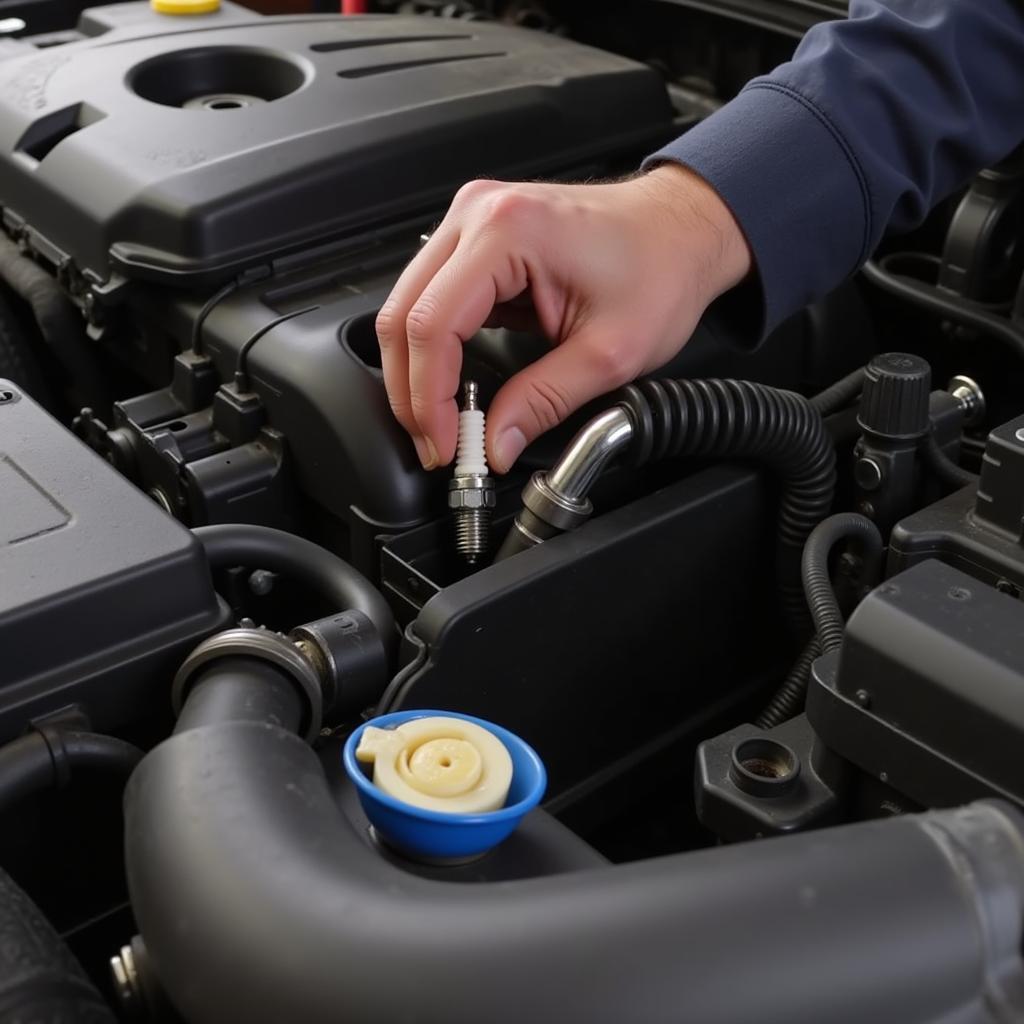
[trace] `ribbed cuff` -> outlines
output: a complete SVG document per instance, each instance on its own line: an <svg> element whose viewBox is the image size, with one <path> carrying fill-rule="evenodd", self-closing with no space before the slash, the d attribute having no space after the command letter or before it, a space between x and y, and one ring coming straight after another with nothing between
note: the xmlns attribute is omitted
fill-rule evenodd
<svg viewBox="0 0 1024 1024"><path fill-rule="evenodd" d="M866 182L852 151L837 129L816 106L786 85L762 78L747 86L734 100L643 162L646 168L668 161L679 162L705 179L733 212L752 249L756 271L753 279L722 298L708 311L720 334L723 328L740 344L754 346L783 319L826 294L857 269L869 254L870 210Z"/></svg>

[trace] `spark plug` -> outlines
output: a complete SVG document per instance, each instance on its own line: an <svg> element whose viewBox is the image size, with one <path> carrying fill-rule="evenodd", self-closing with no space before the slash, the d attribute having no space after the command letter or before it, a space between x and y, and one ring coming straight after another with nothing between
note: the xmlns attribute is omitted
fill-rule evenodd
<svg viewBox="0 0 1024 1024"><path fill-rule="evenodd" d="M457 548L469 564L473 565L488 552L490 537L490 520L496 501L494 480L489 474L485 452L485 416L478 405L478 384L468 380L464 386L464 403L459 418L458 442L454 475L449 485L448 504L455 518Z"/></svg>

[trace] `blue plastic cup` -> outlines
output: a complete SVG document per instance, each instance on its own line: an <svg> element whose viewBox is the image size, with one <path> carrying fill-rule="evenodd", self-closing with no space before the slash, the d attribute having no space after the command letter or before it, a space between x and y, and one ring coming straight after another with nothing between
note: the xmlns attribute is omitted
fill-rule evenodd
<svg viewBox="0 0 1024 1024"><path fill-rule="evenodd" d="M509 836L528 812L538 805L546 788L546 771L538 754L522 739L500 726L468 715L453 712L417 709L392 713L375 718L358 727L347 740L343 752L343 766L356 788L364 812L378 834L386 843L415 857L442 860L459 860L477 856L491 849ZM417 807L386 794L372 782L372 765L363 765L355 757L364 729L368 726L384 729L393 728L411 720L437 716L461 719L481 727L493 734L506 746L512 762L512 778L505 806L498 810L476 814L445 813Z"/></svg>

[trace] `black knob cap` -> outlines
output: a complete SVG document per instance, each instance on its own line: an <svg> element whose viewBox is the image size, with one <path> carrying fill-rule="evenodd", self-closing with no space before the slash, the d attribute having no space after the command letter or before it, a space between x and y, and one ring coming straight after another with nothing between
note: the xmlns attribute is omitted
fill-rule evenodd
<svg viewBox="0 0 1024 1024"><path fill-rule="evenodd" d="M858 422L863 429L874 434L895 439L912 439L926 434L930 428L929 405L931 386L931 369L928 362L917 356L905 353L884 353L873 358L866 369L858 418Z"/></svg>

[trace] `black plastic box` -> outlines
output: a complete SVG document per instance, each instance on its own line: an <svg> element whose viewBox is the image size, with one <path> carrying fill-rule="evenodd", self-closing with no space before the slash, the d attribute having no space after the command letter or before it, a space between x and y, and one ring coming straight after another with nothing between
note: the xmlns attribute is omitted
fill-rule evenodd
<svg viewBox="0 0 1024 1024"><path fill-rule="evenodd" d="M203 550L191 532L175 521L9 382L0 381L0 742L22 731L26 722L74 704L86 713L95 728L110 729L169 709L171 678L185 656L202 638L227 624L228 610L215 594Z"/></svg>

